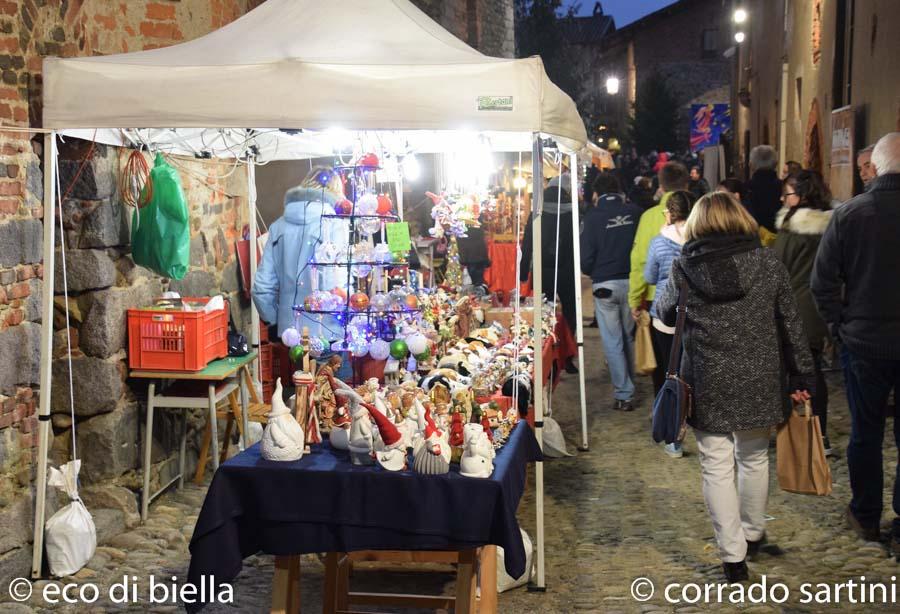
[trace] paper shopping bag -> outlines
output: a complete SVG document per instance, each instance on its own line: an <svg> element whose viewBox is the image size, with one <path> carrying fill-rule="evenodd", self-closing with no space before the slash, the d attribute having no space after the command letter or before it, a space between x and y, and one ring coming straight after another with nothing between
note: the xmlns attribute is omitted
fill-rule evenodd
<svg viewBox="0 0 900 614"><path fill-rule="evenodd" d="M826 458L818 417L812 415L810 403L806 401L801 413L795 408L786 422L778 427L776 446L777 474L780 487L784 490L797 493L824 496L832 492L832 479L830 467Z"/></svg>
<svg viewBox="0 0 900 614"><path fill-rule="evenodd" d="M651 324L651 319L649 315L646 311L642 311L637 321L635 336L635 372L641 375L649 375L653 373L657 367L657 364L653 348L650 328Z"/></svg>

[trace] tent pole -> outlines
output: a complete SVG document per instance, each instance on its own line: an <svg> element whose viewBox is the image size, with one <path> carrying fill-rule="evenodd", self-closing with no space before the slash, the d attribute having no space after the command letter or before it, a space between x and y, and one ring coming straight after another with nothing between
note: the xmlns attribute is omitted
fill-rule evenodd
<svg viewBox="0 0 900 614"><path fill-rule="evenodd" d="M533 293L534 367L533 396L535 433L539 446L543 449L542 433L544 414L543 341L542 323L543 318L542 255L541 247L543 195L543 162L541 138L539 131L532 134L533 141L532 154L533 159L532 236L533 260L532 265ZM543 461L537 461L535 468L537 552L537 573L535 583L529 590L544 592L545 588L544 525L544 496Z"/></svg>
<svg viewBox="0 0 900 614"><path fill-rule="evenodd" d="M255 160L254 156L248 156L247 161L249 232L250 241L249 250L250 274L250 282L251 288L255 280L258 265L257 258L257 209L256 205L257 195L255 169ZM259 352L260 344L260 324L259 315L254 302L251 299L251 325L250 336L252 349ZM261 392L260 381L259 360L255 360L251 363L252 383L257 392Z"/></svg>
<svg viewBox="0 0 900 614"><path fill-rule="evenodd" d="M33 541L32 578L40 578L42 565L48 455L50 440L50 402L51 396L53 319L55 265L55 241L56 159L57 155L56 140L56 131L44 134L44 208L43 231L43 276L41 341L40 352L41 359L38 422L38 461Z"/></svg>
<svg viewBox="0 0 900 614"><path fill-rule="evenodd" d="M583 339L583 313L580 264L579 212L578 201L578 181L577 177L578 161L577 154L572 153L569 157L570 161L570 173L571 181L570 192L572 196L573 250L575 283L576 329L575 333L578 352L579 382L580 403L582 430L582 445L577 449L584 451L589 450L586 408L585 385L585 369Z"/></svg>

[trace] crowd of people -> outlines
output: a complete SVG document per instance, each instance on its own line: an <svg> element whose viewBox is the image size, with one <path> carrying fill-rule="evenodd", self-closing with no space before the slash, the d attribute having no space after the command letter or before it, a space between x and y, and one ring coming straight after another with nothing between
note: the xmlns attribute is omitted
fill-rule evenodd
<svg viewBox="0 0 900 614"><path fill-rule="evenodd" d="M711 191L698 167L667 156L624 158L618 172L599 172L585 192L590 201L581 236L581 271L592 279L596 318L613 388L612 410L635 410L634 323L650 314L654 360L653 386L658 393L667 376L679 297L687 303L680 375L693 389L693 405L688 421L697 440L703 480L703 492L716 534L725 575L730 582L748 579L747 562L766 540L765 522L769 480L768 451L772 428L786 420L795 405L809 403L819 420L826 454L834 452L827 430L828 390L823 371L827 348L839 348L852 427L847 453L853 495L846 513L850 526L865 540L879 539L883 484L882 447L889 396L900 387L900 289L893 283L900 260L900 132L894 132L859 152L857 164L864 191L844 204L834 200L821 174L789 160L779 169L775 149L762 144L750 152L750 181L727 178ZM900 557L900 467L895 487L892 549ZM684 455L680 443L666 444L664 452L675 459ZM900 421L894 420L894 437L900 448Z"/></svg>

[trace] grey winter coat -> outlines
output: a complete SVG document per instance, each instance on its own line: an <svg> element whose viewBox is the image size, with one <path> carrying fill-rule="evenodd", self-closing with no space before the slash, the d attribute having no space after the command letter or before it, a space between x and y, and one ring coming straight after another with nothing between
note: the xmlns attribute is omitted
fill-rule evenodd
<svg viewBox="0 0 900 614"><path fill-rule="evenodd" d="M814 392L813 363L786 269L772 251L761 247L757 237L729 235L706 237L686 243L681 258L674 260L668 284L656 298L657 311L667 325L674 326L680 285L687 283L687 306L681 376L693 388L694 402L689 424L699 430L720 434L772 426L782 422L790 410L789 393L795 390Z"/></svg>

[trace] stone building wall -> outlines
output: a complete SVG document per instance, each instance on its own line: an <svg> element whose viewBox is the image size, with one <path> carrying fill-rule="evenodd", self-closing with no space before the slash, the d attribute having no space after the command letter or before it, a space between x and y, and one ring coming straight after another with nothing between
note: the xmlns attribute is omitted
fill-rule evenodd
<svg viewBox="0 0 900 614"><path fill-rule="evenodd" d="M122 153L99 145L63 207L67 252L76 417L79 449L84 453L83 494L97 520L101 538L135 520L136 500L133 488L137 477L141 387L126 383L124 309L147 301L167 287L193 293L227 291L234 297L237 285L232 243L245 219L239 214L246 201L246 175L238 171L227 180L217 180L231 165L184 160L182 173L192 214L192 267L185 280L171 284L134 265L129 255L127 217L116 189ZM30 565L35 461L41 326L40 302L44 290L42 261L43 178L41 164L42 137L0 129L0 579L26 574ZM41 64L43 56L88 56L155 48L194 38L224 25L259 4L261 0L127 0L0 0L0 124L20 127L41 125ZM54 329L53 462L65 461L70 444L67 380L63 361L66 334L61 296L57 296ZM60 180L64 193L89 146L70 138L60 149ZM162 462L174 447L170 418L163 416L154 447L155 477L171 473L171 463ZM61 276L57 268L56 293L61 293Z"/></svg>
<svg viewBox="0 0 900 614"><path fill-rule="evenodd" d="M490 56L512 58L515 53L514 18L514 0L412 0L413 3L430 17L456 36L474 48Z"/></svg>

